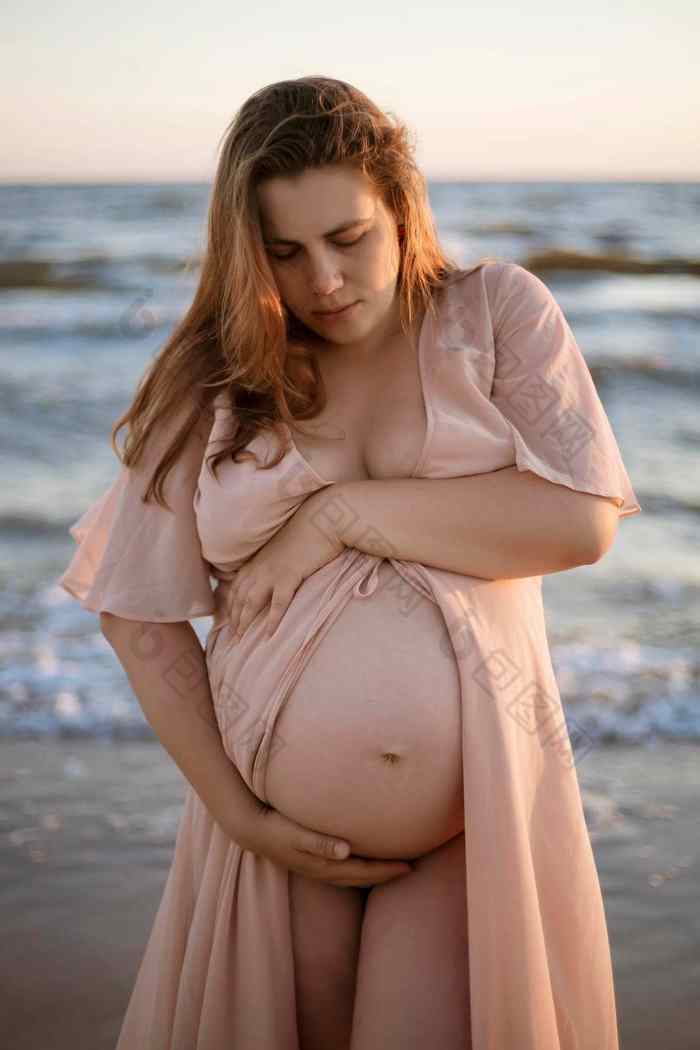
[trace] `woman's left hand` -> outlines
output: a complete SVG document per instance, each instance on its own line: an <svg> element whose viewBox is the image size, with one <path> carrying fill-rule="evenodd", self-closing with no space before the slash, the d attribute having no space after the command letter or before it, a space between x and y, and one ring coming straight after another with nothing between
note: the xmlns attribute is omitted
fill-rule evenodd
<svg viewBox="0 0 700 1050"><path fill-rule="evenodd" d="M269 602L270 608L267 620L266 637L271 637L299 586L307 577L342 553L346 546L326 519L333 516L319 514L321 502L334 498L333 485L329 485L307 497L291 517L265 545L237 571L229 596L229 618L234 636L238 640L258 614Z"/></svg>

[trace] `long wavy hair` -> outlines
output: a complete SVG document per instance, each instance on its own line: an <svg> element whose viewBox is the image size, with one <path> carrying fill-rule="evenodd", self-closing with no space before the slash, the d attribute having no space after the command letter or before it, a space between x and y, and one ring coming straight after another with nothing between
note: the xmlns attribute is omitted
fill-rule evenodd
<svg viewBox="0 0 700 1050"><path fill-rule="evenodd" d="M310 76L268 84L247 99L226 129L209 202L207 240L198 284L190 307L145 371L129 409L113 424L111 442L116 454L127 468L138 464L151 431L177 415L181 422L151 477L144 500L152 494L166 508L161 485L196 425L204 419L213 420L212 400L223 391L234 424L219 450L207 457L214 474L221 459L257 458L245 447L261 428L273 429L280 440L280 449L266 467L277 464L289 448L284 426L315 417L326 405L326 392L314 353L303 343L310 330L281 302L263 242L256 191L259 181L274 176L294 176L313 168L344 163L365 174L404 231L401 241L398 283L401 328L408 333L414 316L426 310L435 312L433 291L459 266L441 250L427 196L426 181L414 162L414 146L407 126L391 113L382 111L360 90L340 80L319 76ZM117 447L116 435L125 424L129 428L122 455ZM183 405L192 409L182 416Z"/></svg>

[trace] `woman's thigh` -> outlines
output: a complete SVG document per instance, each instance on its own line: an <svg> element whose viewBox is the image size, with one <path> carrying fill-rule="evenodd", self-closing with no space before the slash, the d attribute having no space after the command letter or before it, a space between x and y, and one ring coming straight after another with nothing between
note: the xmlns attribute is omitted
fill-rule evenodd
<svg viewBox="0 0 700 1050"><path fill-rule="evenodd" d="M301 1050L349 1050L357 963L365 902L369 891L361 887L342 887L307 878L290 871L289 884L298 1032Z"/></svg>
<svg viewBox="0 0 700 1050"><path fill-rule="evenodd" d="M470 1046L470 1025L465 840L463 832L414 862L415 870L399 879L373 887L367 896L358 963L352 1029L351 1050L422 1050L426 1047L439 1047L443 1050L464 1050Z"/></svg>

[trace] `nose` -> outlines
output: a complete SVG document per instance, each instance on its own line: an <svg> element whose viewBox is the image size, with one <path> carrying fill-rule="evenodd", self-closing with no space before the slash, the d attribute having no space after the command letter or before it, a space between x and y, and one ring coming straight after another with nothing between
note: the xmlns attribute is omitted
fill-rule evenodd
<svg viewBox="0 0 700 1050"><path fill-rule="evenodd" d="M309 262L310 270L309 283L314 294L320 298L326 298L332 296L335 291L343 286L343 280L338 271L337 262L328 253L325 253Z"/></svg>

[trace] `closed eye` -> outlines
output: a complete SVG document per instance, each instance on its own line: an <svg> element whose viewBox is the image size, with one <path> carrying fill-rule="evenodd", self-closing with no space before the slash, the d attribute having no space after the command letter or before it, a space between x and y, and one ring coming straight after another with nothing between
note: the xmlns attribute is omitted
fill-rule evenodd
<svg viewBox="0 0 700 1050"><path fill-rule="evenodd" d="M369 231L365 231L357 238L353 241L349 242L340 242L336 241L332 242L337 246L343 248L350 248L362 241ZM298 249L296 248L282 255L272 252L270 253L273 258L284 261L293 258L298 253Z"/></svg>

